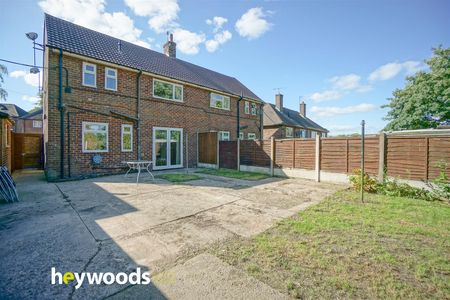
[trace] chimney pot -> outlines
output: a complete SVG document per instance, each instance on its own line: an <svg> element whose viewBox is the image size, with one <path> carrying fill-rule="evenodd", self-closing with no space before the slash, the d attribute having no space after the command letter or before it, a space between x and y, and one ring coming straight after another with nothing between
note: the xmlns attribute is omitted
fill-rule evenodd
<svg viewBox="0 0 450 300"><path fill-rule="evenodd" d="M282 111L283 107L283 95L280 93L275 95L275 100L276 108L280 111Z"/></svg>
<svg viewBox="0 0 450 300"><path fill-rule="evenodd" d="M306 117L306 105L304 101L301 101L300 104L300 108L299 112L301 116L302 115L304 117Z"/></svg>
<svg viewBox="0 0 450 300"><path fill-rule="evenodd" d="M176 58L176 44L173 40L173 35L171 32L168 36L168 40L164 45L163 47L164 53L166 56Z"/></svg>

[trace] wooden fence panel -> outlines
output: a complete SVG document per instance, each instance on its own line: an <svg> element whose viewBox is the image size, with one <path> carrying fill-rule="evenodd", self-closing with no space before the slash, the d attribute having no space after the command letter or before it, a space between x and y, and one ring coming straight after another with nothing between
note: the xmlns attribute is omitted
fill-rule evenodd
<svg viewBox="0 0 450 300"><path fill-rule="evenodd" d="M295 168L299 168L303 169L314 170L315 168L315 139L295 139L295 153L294 157L295 161Z"/></svg>
<svg viewBox="0 0 450 300"><path fill-rule="evenodd" d="M291 140L276 140L275 143L275 166L279 168L293 168L294 166L294 162L293 158L294 152L294 140L289 139Z"/></svg>
<svg viewBox="0 0 450 300"><path fill-rule="evenodd" d="M401 137L387 136L387 175L395 177L399 177L403 179L416 180L426 180L427 168L427 151L426 138L422 137Z"/></svg>
<svg viewBox="0 0 450 300"><path fill-rule="evenodd" d="M203 133L198 133L198 157L199 163L217 164L217 142L218 136L217 132L207 132Z"/></svg>
<svg viewBox="0 0 450 300"><path fill-rule="evenodd" d="M219 144L219 168L237 169L237 142L235 141L220 141Z"/></svg>
<svg viewBox="0 0 450 300"><path fill-rule="evenodd" d="M262 167L266 167L270 166L270 141L261 141L245 140L241 140L240 143L240 163L243 165L255 166Z"/></svg>
<svg viewBox="0 0 450 300"><path fill-rule="evenodd" d="M449 179L450 177L450 137L429 137L428 144L428 179L433 180L439 175L440 171L438 164L442 163L446 164L446 173Z"/></svg>
<svg viewBox="0 0 450 300"><path fill-rule="evenodd" d="M320 165L322 170L332 172L343 173L347 173L347 163L346 159L347 153L347 140L340 138L325 138L321 140L321 155L320 153L321 160Z"/></svg>
<svg viewBox="0 0 450 300"><path fill-rule="evenodd" d="M28 168L43 168L43 134L21 133L13 133L12 139L13 145L13 161L12 165L14 170Z"/></svg>
<svg viewBox="0 0 450 300"><path fill-rule="evenodd" d="M376 137L365 138L365 172L371 175L377 175L379 166L379 140L378 136ZM361 169L361 139L357 138L358 139L352 139L348 139L348 169L347 173L352 173L356 169Z"/></svg>

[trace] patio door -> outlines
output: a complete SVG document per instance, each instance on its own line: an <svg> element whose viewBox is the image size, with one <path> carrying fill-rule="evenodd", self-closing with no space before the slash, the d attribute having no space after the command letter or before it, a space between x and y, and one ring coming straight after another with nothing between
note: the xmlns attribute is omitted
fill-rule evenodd
<svg viewBox="0 0 450 300"><path fill-rule="evenodd" d="M160 169L179 168L183 167L183 129L177 128L173 128L153 127L153 163L154 161L153 169L157 170Z"/></svg>

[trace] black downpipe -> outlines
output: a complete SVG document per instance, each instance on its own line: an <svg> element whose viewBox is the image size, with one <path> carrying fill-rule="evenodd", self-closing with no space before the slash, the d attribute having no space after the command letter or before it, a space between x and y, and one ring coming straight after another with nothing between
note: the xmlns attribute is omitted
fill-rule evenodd
<svg viewBox="0 0 450 300"><path fill-rule="evenodd" d="M63 61L63 52L61 48L60 47L59 60L59 80L58 101L58 109L60 112L60 178L64 180L64 126L64 109L62 99L62 75L63 65L62 67Z"/></svg>
<svg viewBox="0 0 450 300"><path fill-rule="evenodd" d="M240 133L240 103L243 98L243 95L242 92L237 102L237 139L239 139Z"/></svg>
<svg viewBox="0 0 450 300"><path fill-rule="evenodd" d="M137 149L137 160L141 160L141 142L140 113L140 100L141 96L140 89L141 83L140 79L142 74L142 70L138 72L137 81L137 85L136 83L137 89L137 93L136 98L137 96L136 109L136 115L137 119L136 121Z"/></svg>
<svg viewBox="0 0 450 300"><path fill-rule="evenodd" d="M71 142L70 125L71 117L71 112L68 112L67 115L67 137L68 141L67 150L68 170L68 177L71 178L71 154L70 150Z"/></svg>
<svg viewBox="0 0 450 300"><path fill-rule="evenodd" d="M260 140L263 140L263 105L260 105Z"/></svg>

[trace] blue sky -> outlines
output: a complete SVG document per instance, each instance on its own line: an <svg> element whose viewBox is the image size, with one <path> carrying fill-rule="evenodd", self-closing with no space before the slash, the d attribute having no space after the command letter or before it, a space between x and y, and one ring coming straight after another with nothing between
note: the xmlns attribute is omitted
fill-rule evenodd
<svg viewBox="0 0 450 300"><path fill-rule="evenodd" d="M273 103L276 88L281 88L287 108L298 109L300 97L307 103L307 115L335 134L356 132L361 120L365 118L369 132L379 131L385 123L382 118L387 112L379 107L386 103L393 90L404 86L406 75L424 68L423 61L432 55L431 48L441 44L446 47L450 47L450 1L440 0L380 0L376 1L360 0L250 1L116 0L75 0L9 1L1 0L0 29L1 33L0 58L27 63L33 63L32 43L24 37L25 32L34 31L42 35L44 11L87 27L160 51L168 30L174 33L177 44L177 57L237 78L264 100ZM34 98L38 91L36 86L37 78L27 73L29 68L6 64L10 75L6 76L4 86L9 93L8 102L17 104L27 110L33 107Z"/></svg>

